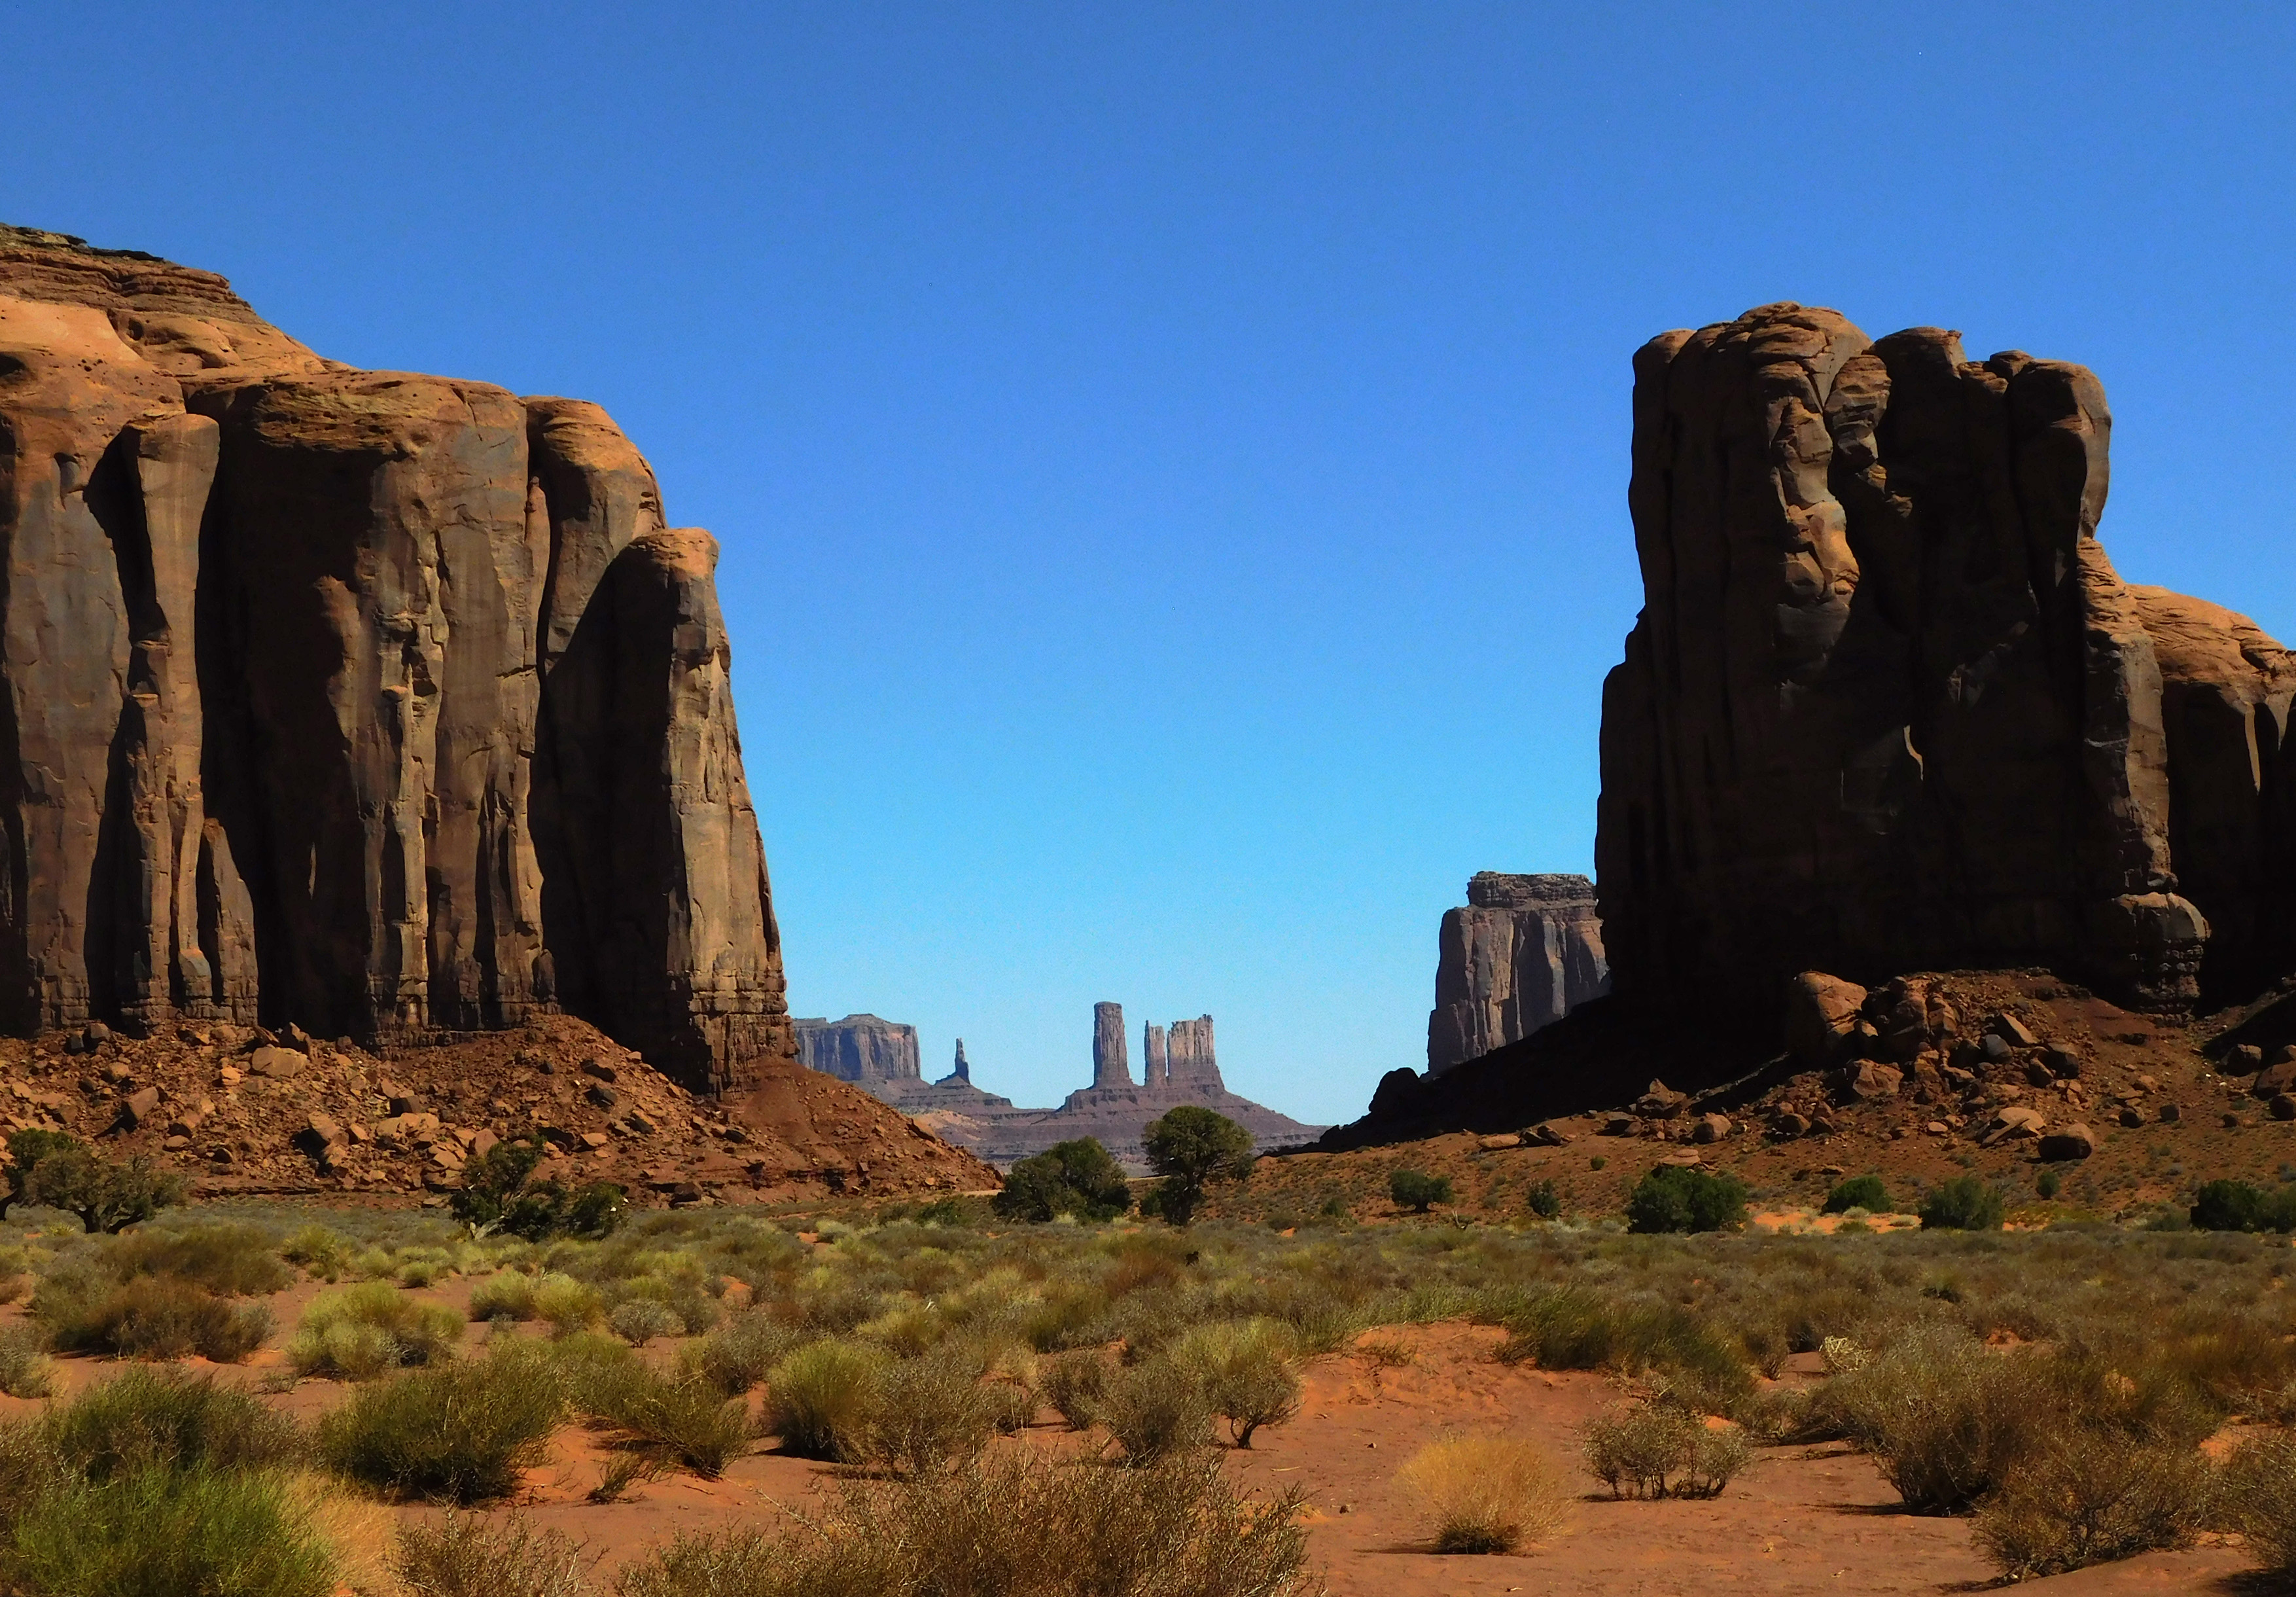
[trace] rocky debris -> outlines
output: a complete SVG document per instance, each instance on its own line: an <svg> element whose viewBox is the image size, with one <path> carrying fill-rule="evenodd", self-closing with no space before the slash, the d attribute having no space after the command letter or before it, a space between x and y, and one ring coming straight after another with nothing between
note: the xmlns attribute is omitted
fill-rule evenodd
<svg viewBox="0 0 2296 1597"><path fill-rule="evenodd" d="M1663 1081L1653 1079L1641 1096L1635 1100L1632 1108L1635 1115L1655 1119L1667 1119L1681 1114L1689 1101L1689 1095L1669 1088Z"/></svg>
<svg viewBox="0 0 2296 1597"><path fill-rule="evenodd" d="M793 1019L800 1064L855 1083L898 1081L922 1081L918 1039L914 1025L887 1021L871 1014L855 1014L834 1022L818 1018Z"/></svg>
<svg viewBox="0 0 2296 1597"><path fill-rule="evenodd" d="M2098 380L2083 367L2009 351L1970 362L1952 332L1918 327L1873 341L1834 311L1780 302L1698 331L1661 333L1636 356L1631 506L1645 606L1604 689L1597 858L1603 928L1618 993L1638 1003L1745 1008L1810 965L1857 975L1924 968L2049 967L2150 1009L2189 1007L2202 992L2241 997L2295 964L2296 885L2276 839L2289 835L2286 722L2296 679L2289 654L2243 618L2200 601L2122 583L2095 537L2106 495L2110 417Z"/></svg>
<svg viewBox="0 0 2296 1597"><path fill-rule="evenodd" d="M791 1050L770 890L740 756L709 536L667 527L651 469L596 406L413 374L363 372L325 360L267 325L217 276L29 230L0 227L0 420L15 466L0 482L0 538L11 579L2 593L0 810L16 852L16 895L0 929L0 1025L23 1034L102 1024L153 1035L179 1021L254 1024L259 1012L374 1047L441 1028L510 1028L559 1009L581 1013L697 1091L739 1091Z"/></svg>
<svg viewBox="0 0 2296 1597"><path fill-rule="evenodd" d="M0 1041L0 1121L9 1131L39 1124L70 1131L184 1172L201 1195L330 1193L388 1204L451 1193L468 1164L509 1136L539 1134L550 1147L543 1173L572 1184L610 1179L657 1203L684 1182L714 1203L774 1201L829 1192L907 1193L995 1189L995 1171L854 1087L784 1062L743 1095L698 1095L577 1018L541 1015L516 1031L401 1037L376 1050L308 1039L301 1066L283 1078L245 1068L257 1050L279 1048L260 1031L222 1021L163 1027L144 1038L114 1037L75 1056L59 1034ZM120 1095L113 1069L144 1085ZM614 1097L605 1107L590 1097L594 1088Z"/></svg>
<svg viewBox="0 0 2296 1597"><path fill-rule="evenodd" d="M1432 1075L1529 1035L1610 990L1594 884L1578 875L1511 875L1485 871L1470 878L1467 907L1447 910L1440 925L1435 1005L1429 1020L1428 1071Z"/></svg>
<svg viewBox="0 0 2296 1597"><path fill-rule="evenodd" d="M2274 1095L2268 1101L2267 1107L2273 1118L2281 1121L2296 1120L2296 1094L2283 1092Z"/></svg>

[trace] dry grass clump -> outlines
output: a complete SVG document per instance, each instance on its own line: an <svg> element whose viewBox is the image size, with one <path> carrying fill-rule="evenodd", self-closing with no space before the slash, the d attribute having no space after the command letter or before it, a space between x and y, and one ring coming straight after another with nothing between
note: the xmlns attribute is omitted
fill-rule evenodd
<svg viewBox="0 0 2296 1597"><path fill-rule="evenodd" d="M322 1293L307 1309L287 1348L288 1362L299 1373L363 1381L398 1368L431 1363L450 1357L460 1335L463 1319L451 1309L408 1297L388 1281L376 1280Z"/></svg>
<svg viewBox="0 0 2296 1597"><path fill-rule="evenodd" d="M1198 1374L1168 1354L1160 1354L1115 1373L1095 1406L1096 1418L1128 1463L1143 1463L1210 1444L1213 1410Z"/></svg>
<svg viewBox="0 0 2296 1597"><path fill-rule="evenodd" d="M726 1399L718 1387L693 1370L666 1377L630 1356L618 1362L594 1361L573 1385L575 1407L590 1418L624 1434L637 1450L657 1461L676 1461L705 1478L717 1478L731 1461L747 1452L750 1438L745 1404Z"/></svg>
<svg viewBox="0 0 2296 1597"><path fill-rule="evenodd" d="M2225 1519L2243 1534L2249 1546L2268 1572L2284 1579L2296 1576L2296 1436L2284 1432L2254 1438L2237 1450L2225 1466L2220 1505Z"/></svg>
<svg viewBox="0 0 2296 1597"><path fill-rule="evenodd" d="M1317 1588L1307 1568L1297 1494L1259 1503L1240 1497L1212 1457L1184 1454L1134 1470L1014 1455L989 1455L979 1469L885 1481L848 1480L828 1512L783 1538L751 1530L682 1537L646 1562L627 1567L615 1583L618 1597L939 1597L946 1593L999 1593L1001 1597L1046 1597L1086 1592L1112 1597L1307 1597Z"/></svg>
<svg viewBox="0 0 2296 1597"><path fill-rule="evenodd" d="M1044 1399L1056 1410L1072 1430L1086 1430L1097 1422L1101 1403L1110 1385L1111 1367L1107 1357L1097 1349L1071 1351L1050 1360L1042 1369L1041 1389Z"/></svg>
<svg viewBox="0 0 2296 1597"><path fill-rule="evenodd" d="M398 1530L389 1566L407 1597L578 1597L584 1589L580 1548L562 1532L537 1528L521 1517L490 1520L450 1511L434 1525L405 1525Z"/></svg>
<svg viewBox="0 0 2296 1597"><path fill-rule="evenodd" d="M390 1493L467 1502L503 1495L514 1487L521 1472L539 1461L567 1406L562 1379L546 1357L505 1344L481 1361L442 1363L361 1387L349 1400L321 1419L317 1435L320 1454L340 1473Z"/></svg>
<svg viewBox="0 0 2296 1597"><path fill-rule="evenodd" d="M533 1276L516 1270L504 1270L474 1284L471 1293L468 1314L471 1321L482 1322L505 1319L521 1322L537 1319L537 1280Z"/></svg>
<svg viewBox="0 0 2296 1597"><path fill-rule="evenodd" d="M694 1355L701 1372L728 1397L743 1395L765 1379L773 1366L807 1339L804 1334L773 1320L769 1315L753 1311L734 1315L704 1338Z"/></svg>
<svg viewBox="0 0 2296 1597"><path fill-rule="evenodd" d="M111 1287L79 1272L61 1272L45 1280L31 1301L30 1313L45 1328L50 1344L59 1351L98 1353L120 1357L173 1360L196 1354L216 1362L238 1362L262 1345L275 1323L268 1310L258 1305L235 1305L192 1282L166 1276L140 1276Z"/></svg>
<svg viewBox="0 0 2296 1597"><path fill-rule="evenodd" d="M1520 1436L1481 1432L1446 1437L1420 1448L1395 1478L1417 1502L1439 1552L1512 1552L1524 1543L1551 1541L1567 1519L1570 1496L1560 1473L1536 1445Z"/></svg>
<svg viewBox="0 0 2296 1597"><path fill-rule="evenodd" d="M229 1470L281 1466L298 1456L301 1445L292 1425L247 1393L217 1385L212 1378L177 1369L134 1369L86 1391L38 1422L45 1444L75 1472L99 1483L144 1468L208 1466Z"/></svg>
<svg viewBox="0 0 2296 1597"><path fill-rule="evenodd" d="M53 1362L44 1355L45 1339L32 1326L16 1325L0 1330L0 1393L17 1398L41 1398L53 1395L54 1381Z"/></svg>
<svg viewBox="0 0 2296 1597"><path fill-rule="evenodd" d="M855 1456L906 1475L922 1475L976 1459L999 1425L999 1408L996 1395L981 1383L980 1362L958 1349L942 1348L914 1358L897 1361L878 1372L853 1449Z"/></svg>
<svg viewBox="0 0 2296 1597"><path fill-rule="evenodd" d="M1583 1448L1586 1467L1617 1496L1709 1498L1718 1495L1751 1460L1751 1445L1741 1429L1710 1426L1699 1415L1669 1403L1657 1402L1622 1408L1593 1421L1586 1428Z"/></svg>
<svg viewBox="0 0 2296 1597"><path fill-rule="evenodd" d="M2114 1430L2087 1428L2059 1433L2038 1456L2024 1460L1977 1510L1972 1537L1988 1560L2013 1579L2047 1576L2155 1550L2186 1546L2211 1518L2216 1483L2212 1468L2190 1445L2142 1438Z"/></svg>
<svg viewBox="0 0 2296 1597"><path fill-rule="evenodd" d="M767 1401L762 1423L765 1429L780 1438L783 1450L801 1457L825 1460L852 1459L859 1457L873 1412L878 1383L890 1360L881 1351L868 1345L824 1340L800 1348L775 1364L767 1378Z"/></svg>
<svg viewBox="0 0 2296 1597"><path fill-rule="evenodd" d="M669 1304L648 1297L630 1297L614 1305L608 1315L608 1324L612 1332L635 1346L644 1346L650 1339L683 1334L685 1328L684 1320Z"/></svg>
<svg viewBox="0 0 2296 1597"><path fill-rule="evenodd" d="M154 1275L188 1281L218 1296L243 1297L265 1295L285 1288L294 1278L269 1234L259 1227L236 1222L143 1227L106 1242L96 1253L97 1267L118 1281Z"/></svg>

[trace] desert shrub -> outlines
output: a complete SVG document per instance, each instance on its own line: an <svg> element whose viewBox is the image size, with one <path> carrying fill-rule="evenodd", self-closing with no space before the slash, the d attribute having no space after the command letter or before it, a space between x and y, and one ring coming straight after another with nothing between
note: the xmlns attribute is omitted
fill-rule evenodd
<svg viewBox="0 0 2296 1597"><path fill-rule="evenodd" d="M1156 1593L1158 1597L1289 1597L1307 1587L1306 1548L1297 1491L1264 1503L1240 1497L1212 1457L1180 1455L1137 1469L1117 1469L1027 1456L991 1454L976 1469L890 1481L848 1480L825 1514L784 1538L750 1529L683 1537L618 1577L617 1597L929 1597L941 1593Z"/></svg>
<svg viewBox="0 0 2296 1597"><path fill-rule="evenodd" d="M1180 1105L1152 1121L1144 1129L1144 1148L1151 1166L1162 1180L1152 1195L1154 1213L1176 1226L1188 1225L1211 1182L1241 1180L1249 1174L1255 1158L1250 1133L1236 1122L1199 1105Z"/></svg>
<svg viewBox="0 0 2296 1597"><path fill-rule="evenodd" d="M1130 1190L1121 1168L1097 1139L1083 1138L1057 1143L1044 1152L1019 1161L1006 1176L1004 1187L991 1202L996 1214L1006 1218L1046 1222L1062 1214L1094 1222L1110 1220L1131 1208Z"/></svg>
<svg viewBox="0 0 2296 1597"><path fill-rule="evenodd" d="M167 1277L145 1276L111 1287L77 1272L51 1276L34 1296L29 1311L46 1329L50 1343L59 1350L163 1360L198 1354L217 1362L237 1362L262 1344L274 1325L268 1310L258 1305L234 1305L190 1282Z"/></svg>
<svg viewBox="0 0 2296 1597"><path fill-rule="evenodd" d="M307 1309L287 1348L288 1362L300 1373L362 1381L401 1367L430 1363L450 1357L462 1330L463 1317L448 1307L410 1297L387 1281L368 1281L320 1294Z"/></svg>
<svg viewBox="0 0 2296 1597"><path fill-rule="evenodd" d="M1955 1327L1926 1323L1913 1328L1861 1366L1830 1381L1816 1399L1824 1414L1874 1456L1882 1475L1916 1512L1950 1512L1968 1505L2001 1486L2021 1461L2033 1455L2049 1428L2057 1421L2060 1407L2031 1354L1997 1354Z"/></svg>
<svg viewBox="0 0 2296 1597"><path fill-rule="evenodd" d="M801 1457L832 1460L857 1456L872 1417L877 1389L889 1359L881 1350L863 1345L823 1340L798 1349L775 1364L768 1375L764 1428L779 1437L784 1450Z"/></svg>
<svg viewBox="0 0 2296 1597"><path fill-rule="evenodd" d="M1712 1497L1751 1461L1751 1447L1742 1431L1709 1427L1695 1413L1662 1401L1616 1410L1589 1423L1584 1434L1583 1454L1587 1469L1617 1496Z"/></svg>
<svg viewBox="0 0 2296 1597"><path fill-rule="evenodd" d="M975 1459L996 1428L998 1413L993 1395L980 1383L978 1367L954 1350L944 1348L894 1362L882 1371L855 1447L856 1455L907 1475L922 1474Z"/></svg>
<svg viewBox="0 0 2296 1597"><path fill-rule="evenodd" d="M32 1327L19 1325L0 1329L0 1393L17 1398L37 1398L51 1395L53 1389L53 1365L45 1355L45 1338Z"/></svg>
<svg viewBox="0 0 2296 1597"><path fill-rule="evenodd" d="M696 1354L698 1369L727 1396L743 1395L765 1378L773 1366L805 1338L802 1333L777 1322L769 1315L754 1310L734 1316L702 1341Z"/></svg>
<svg viewBox="0 0 2296 1597"><path fill-rule="evenodd" d="M1561 1217L1563 1208L1562 1199L1554 1181L1548 1178L1534 1184L1526 1192L1526 1207L1532 1215L1539 1219L1552 1221Z"/></svg>
<svg viewBox="0 0 2296 1597"><path fill-rule="evenodd" d="M1399 1207L1421 1214L1428 1213L1434 1205L1450 1203L1454 1195L1450 1178L1407 1169L1398 1169L1390 1173L1389 1185L1391 1200Z"/></svg>
<svg viewBox="0 0 2296 1597"><path fill-rule="evenodd" d="M267 1410L250 1394L219 1386L209 1377L171 1369L135 1369L87 1390L44 1419L41 1433L46 1444L76 1474L98 1484L143 1469L209 1468L222 1469L259 1469L287 1462L298 1454L301 1445L292 1424Z"/></svg>
<svg viewBox="0 0 2296 1597"><path fill-rule="evenodd" d="M350 1269L354 1255L351 1241L327 1227L317 1223L305 1225L293 1233L279 1249L279 1256L290 1264L302 1267L309 1275L332 1282Z"/></svg>
<svg viewBox="0 0 2296 1597"><path fill-rule="evenodd" d="M1885 1213L1892 1204L1885 1184L1880 1174L1867 1173L1845 1179L1833 1187L1824 1200L1822 1212L1828 1214L1841 1214L1856 1207L1870 1213Z"/></svg>
<svg viewBox="0 0 2296 1597"><path fill-rule="evenodd" d="M189 1281L219 1296L241 1297L267 1294L286 1287L293 1276L265 1231L247 1224L203 1224L142 1230L104 1244L98 1256L98 1268L116 1280L124 1281L144 1276L164 1276Z"/></svg>
<svg viewBox="0 0 2296 1597"><path fill-rule="evenodd" d="M599 1239L614 1232L627 1212L627 1194L613 1183L599 1182L571 1191L554 1180L531 1181L532 1173L547 1151L539 1136L525 1136L501 1140L464 1166L463 1183L452 1198L453 1214L480 1238L497 1231L535 1241L564 1237Z"/></svg>
<svg viewBox="0 0 2296 1597"><path fill-rule="evenodd" d="M394 1493L465 1502L503 1495L514 1487L521 1471L539 1461L566 1405L562 1379L548 1360L511 1346L478 1361L439 1364L365 1386L319 1421L318 1444L322 1457L345 1476Z"/></svg>
<svg viewBox="0 0 2296 1597"><path fill-rule="evenodd" d="M2000 1191L1975 1174L1964 1174L1941 1182L1924 1197L1918 1212L1923 1230L1990 1231L2001 1229L2006 1207Z"/></svg>
<svg viewBox="0 0 2296 1597"><path fill-rule="evenodd" d="M2045 1201L2054 1200L2062 1191L2062 1175L2056 1169L2043 1169L2036 1178L2036 1194Z"/></svg>
<svg viewBox="0 0 2296 1597"><path fill-rule="evenodd" d="M1111 1364L1098 1349L1081 1349L1064 1354L1046 1364L1042 1379L1042 1395L1073 1430L1086 1430L1098 1421L1099 1407L1110 1385Z"/></svg>
<svg viewBox="0 0 2296 1597"><path fill-rule="evenodd" d="M0 1557L0 1581L8 1590L46 1597L327 1597L338 1586L334 1557L304 1506L275 1474L203 1467L144 1468L109 1483L77 1481L44 1494L24 1508Z"/></svg>
<svg viewBox="0 0 2296 1597"><path fill-rule="evenodd" d="M472 1321L490 1321L503 1318L523 1322L537 1318L536 1277L516 1271L503 1271L475 1284L471 1294L468 1313Z"/></svg>
<svg viewBox="0 0 2296 1597"><path fill-rule="evenodd" d="M610 1329L636 1346L642 1346L653 1338L681 1334L685 1329L685 1321L668 1304L650 1298L634 1297L616 1305L607 1316Z"/></svg>
<svg viewBox="0 0 2296 1597"><path fill-rule="evenodd" d="M2009 1472L1978 1509L1972 1534L1979 1549L2009 1577L2022 1578L2056 1574L2157 1549L2187 1546L2210 1517L2214 1484L2210 1467L2190 1446L2134 1436L2118 1430L2084 1427L2065 1429Z"/></svg>
<svg viewBox="0 0 2296 1597"><path fill-rule="evenodd" d="M578 1597L582 1591L580 1547L558 1530L538 1529L520 1517L493 1520L450 1511L434 1524L404 1524L396 1532L390 1567L408 1597Z"/></svg>
<svg viewBox="0 0 2296 1597"><path fill-rule="evenodd" d="M1707 1173L1690 1166L1660 1165L1647 1173L1629 1195L1627 1209L1629 1231L1643 1233L1687 1233L1734 1229L1744 1223L1747 1188L1734 1176Z"/></svg>
<svg viewBox="0 0 2296 1597"><path fill-rule="evenodd" d="M1721 1333L1677 1304L1616 1303L1587 1290L1567 1288L1545 1290L1512 1305L1502 1318L1510 1334L1496 1353L1503 1362L1531 1361L1544 1370L1611 1370L1633 1376L1653 1371L1666 1377L1669 1390L1684 1404L1728 1412L1752 1390L1751 1375L1742 1355Z"/></svg>
<svg viewBox="0 0 2296 1597"><path fill-rule="evenodd" d="M2249 1546L2268 1571L2283 1576L2296 1574L2296 1436L2284 1433L2258 1436L2243 1444L2226 1462L2222 1495L2226 1519L2243 1534Z"/></svg>
<svg viewBox="0 0 2296 1597"><path fill-rule="evenodd" d="M1432 1534L1435 1552L1447 1553L1506 1553L1525 1543L1549 1541L1563 1526L1569 1495L1556 1470L1535 1444L1518 1436L1483 1434L1450 1436L1421 1448L1405 1465L1397 1478L1418 1503Z"/></svg>
<svg viewBox="0 0 2296 1597"><path fill-rule="evenodd" d="M750 1436L745 1405L728 1399L696 1371L667 1377L630 1358L596 1366L587 1378L572 1381L576 1406L589 1416L622 1432L651 1457L676 1461L705 1478L718 1478L728 1462L747 1451Z"/></svg>
<svg viewBox="0 0 2296 1597"><path fill-rule="evenodd" d="M598 1323L605 1316L603 1297L591 1287L565 1274L553 1273L541 1277L533 1288L534 1315L553 1326L554 1334L564 1337Z"/></svg>
<svg viewBox="0 0 2296 1597"><path fill-rule="evenodd" d="M1212 1413L1227 1420L1235 1446L1249 1449L1253 1433L1263 1425L1282 1425L1297 1412L1301 1396L1301 1384L1288 1331L1273 1321L1257 1319L1247 1321L1212 1322L1190 1330L1173 1347L1170 1356L1181 1368L1193 1373Z"/></svg>
<svg viewBox="0 0 2296 1597"><path fill-rule="evenodd" d="M2251 1183L2235 1180L2216 1180L2201 1186L2190 1211L2190 1222L2194 1229L2215 1231L2296 1231L2296 1185L2274 1195Z"/></svg>
<svg viewBox="0 0 2296 1597"><path fill-rule="evenodd" d="M1127 1461L1136 1463L1210 1444L1212 1412L1202 1385L1193 1371L1163 1353L1114 1373L1097 1406L1097 1417Z"/></svg>

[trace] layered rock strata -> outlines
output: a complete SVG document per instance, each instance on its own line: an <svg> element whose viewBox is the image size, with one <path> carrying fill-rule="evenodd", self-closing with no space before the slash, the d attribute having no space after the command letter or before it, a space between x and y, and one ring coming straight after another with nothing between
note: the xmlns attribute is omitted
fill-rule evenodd
<svg viewBox="0 0 2296 1597"><path fill-rule="evenodd" d="M1602 927L1619 993L1638 1003L1712 1001L1774 1016L1783 978L1815 967L1871 984L1906 969L2048 966L2152 1008L2235 995L2290 964L2288 707L2296 685L2288 654L2244 619L2201 602L2121 583L2095 534L2106 498L2110 417L2101 383L2084 367L2010 351L1972 363L1949 331L1916 327L1874 342L1834 311L1783 303L1700 331L1662 333L1636 355L1630 502L1646 605L1604 689L1598 857Z"/></svg>
<svg viewBox="0 0 2296 1597"><path fill-rule="evenodd" d="M1428 1071L1435 1074L1526 1036L1609 990L1609 973L1593 883L1581 875L1522 875L1481 872L1470 878L1467 906L1446 911L1439 930L1435 1005L1429 1020Z"/></svg>
<svg viewBox="0 0 2296 1597"><path fill-rule="evenodd" d="M414 374L364 372L325 360L266 323L217 276L52 235L0 228L0 1024L20 1033L101 1020L144 1030L173 1017L284 1025L364 1039L504 1025L559 1008L586 1017L690 1086L723 1091L792 1051L769 884L742 762L709 534L667 526L651 469L596 406Z"/></svg>

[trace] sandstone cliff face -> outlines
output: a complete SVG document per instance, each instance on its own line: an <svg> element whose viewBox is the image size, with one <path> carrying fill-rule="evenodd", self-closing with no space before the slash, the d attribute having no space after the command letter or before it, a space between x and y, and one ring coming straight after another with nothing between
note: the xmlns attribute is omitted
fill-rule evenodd
<svg viewBox="0 0 2296 1597"><path fill-rule="evenodd" d="M1429 1023L1428 1070L1434 1074L1521 1039L1609 990L1609 975L1593 882L1577 874L1513 875L1482 871L1469 881L1467 907L1447 910L1440 925L1436 1000Z"/></svg>
<svg viewBox="0 0 2296 1597"><path fill-rule="evenodd" d="M708 534L666 528L651 470L597 407L446 379L341 367L268 326L216 276L46 235L0 228L0 1022L19 1032L100 1018L144 1028L174 1016L298 1025L325 1036L493 1027L561 1008L587 1017L693 1087L742 1085L751 1063L791 1054L771 892L740 756Z"/></svg>
<svg viewBox="0 0 2296 1597"><path fill-rule="evenodd" d="M1696 332L1663 333L1636 355L1631 504L1646 605L1604 690L1598 858L1603 934L1620 991L1640 1000L1702 992L1772 1009L1784 975L1813 967L1872 982L1912 968L2048 965L2155 1007L2193 1002L2204 978L2227 993L2285 959L2273 929L2287 920L2286 868L2269 841L2285 788L2281 752L2291 686L2285 654L2239 616L2120 583L2095 536L2106 494L2110 418L2100 383L2086 368L2009 352L1971 363L1951 332L1919 327L1874 342L1833 311L1779 303Z"/></svg>
<svg viewBox="0 0 2296 1597"><path fill-rule="evenodd" d="M854 1083L922 1082L918 1037L914 1025L887 1021L871 1014L857 1014L832 1023L825 1019L799 1018L793 1021L800 1061L808 1067Z"/></svg>

